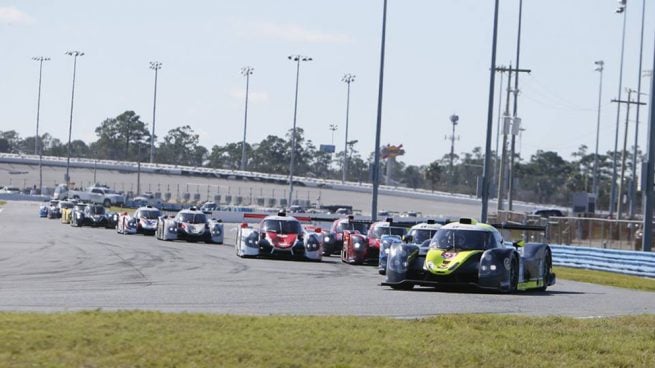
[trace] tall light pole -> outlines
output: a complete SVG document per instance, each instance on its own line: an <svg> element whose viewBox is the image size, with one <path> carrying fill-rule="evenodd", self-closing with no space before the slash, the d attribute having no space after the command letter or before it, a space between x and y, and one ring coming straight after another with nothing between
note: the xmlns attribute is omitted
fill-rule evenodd
<svg viewBox="0 0 655 368"><path fill-rule="evenodd" d="M242 153L240 169L243 171L246 170L246 161L247 163L246 154L246 135L247 127L248 109L249 87L249 83L250 75L252 75L254 71L254 68L250 66L246 66L241 69L241 74L246 77L246 84L245 103L244 122L244 126L242 146Z"/></svg>
<svg viewBox="0 0 655 368"><path fill-rule="evenodd" d="M42 83L42 74L43 62L51 59L47 57L40 56L38 57L33 57L32 60L39 62L39 73L38 92L37 103L36 124L35 147L35 155L39 154L39 193L41 193L42 187L42 154L40 144L39 128L40 116L41 89Z"/></svg>
<svg viewBox="0 0 655 368"><path fill-rule="evenodd" d="M372 194L372 205L371 216L373 222L377 220L379 177L380 155L381 123L382 119L383 82L384 78L385 45L386 33L387 0L384 0L383 5L383 14L382 25L380 58L379 81L378 96L377 111L375 145L374 162L372 170L372 179L373 183Z"/></svg>
<svg viewBox="0 0 655 368"><path fill-rule="evenodd" d="M154 82L153 105L152 130L151 138L150 157L149 162L154 164L154 152L155 132L156 112L157 90L158 74L158 70L162 68L162 63L158 61L151 61L149 67L150 69L154 70Z"/></svg>
<svg viewBox="0 0 655 368"><path fill-rule="evenodd" d="M523 0L519 0L519 7L518 26L517 35L516 58L516 69L515 74L514 97L512 129L511 148L510 160L508 178L508 211L513 211L514 174L514 164L515 154L516 136L519 132L521 119L517 118L519 86L520 62L521 27L522 23L522 6Z"/></svg>
<svg viewBox="0 0 655 368"><path fill-rule="evenodd" d="M610 195L609 216L612 217L616 209L616 202L617 190L616 186L617 176L617 157L619 133L620 117L621 103L617 104L616 124L612 171L612 178ZM619 5L616 12L623 14L623 21L622 36L620 60L619 82L617 99L621 101L622 93L623 66L624 58L625 34L626 33L627 7L626 0L619 0Z"/></svg>
<svg viewBox="0 0 655 368"><path fill-rule="evenodd" d="M599 171L598 164L599 133L600 128L601 114L602 88L603 79L604 61L598 60L593 63L597 66L595 71L599 72L599 87L598 96L597 119L595 151L593 172L592 185L592 190L597 202L598 192Z"/></svg>
<svg viewBox="0 0 655 368"><path fill-rule="evenodd" d="M342 169L342 183L346 183L345 182L347 178L348 162L348 138L349 116L350 94L350 87L351 83L355 81L355 75L347 73L343 76L342 81L346 83L347 85L346 113L345 126L345 132L344 155Z"/></svg>
<svg viewBox="0 0 655 368"><path fill-rule="evenodd" d="M644 33L646 0L642 0L641 26L640 37L640 48L639 59L638 78L636 116L635 135L635 142L633 154L633 163L632 178L630 190L630 205L629 209L630 219L634 218L636 203L636 187L637 153L638 138L640 118L641 86L642 72L643 50Z"/></svg>
<svg viewBox="0 0 655 368"><path fill-rule="evenodd" d="M294 162L296 146L296 135L297 113L298 98L299 80L300 65L301 61L303 62L312 61L311 57L299 55L294 55L288 56L288 59L297 63L295 90L294 109L293 121L291 150L290 154L289 177L289 186L288 201L287 205L289 206L292 204L293 182L293 178Z"/></svg>
<svg viewBox="0 0 655 368"><path fill-rule="evenodd" d="M483 168L481 202L481 216L480 220L483 222L487 222L488 213L489 185L490 181L491 163L491 142L493 123L493 111L496 65L497 38L498 22L498 16L499 0L495 0L494 7L491 56L490 75L489 93L486 131L484 163ZM502 200L499 196L498 201Z"/></svg>
<svg viewBox="0 0 655 368"><path fill-rule="evenodd" d="M69 132L68 137L68 145L67 156L66 171L64 179L67 185L70 183L70 178L69 171L70 167L71 145L72 126L73 118L74 101L75 91L76 67L77 62L77 58L82 56L85 54L80 51L68 51L64 54L75 57L74 58L73 72L72 83L71 102L70 109Z"/></svg>
<svg viewBox="0 0 655 368"><path fill-rule="evenodd" d="M338 131L338 125L334 124L329 124L329 125L328 129L331 130L332 134L331 135L331 144L334 145L334 133L337 129Z"/></svg>
<svg viewBox="0 0 655 368"><path fill-rule="evenodd" d="M449 167L450 181L450 188L452 193L452 187L454 183L454 165L453 167L454 159L454 146L456 138L455 134L455 130L457 123L458 125L459 116L455 114L452 114L449 119L452 124L452 133L450 137L451 142L450 159Z"/></svg>

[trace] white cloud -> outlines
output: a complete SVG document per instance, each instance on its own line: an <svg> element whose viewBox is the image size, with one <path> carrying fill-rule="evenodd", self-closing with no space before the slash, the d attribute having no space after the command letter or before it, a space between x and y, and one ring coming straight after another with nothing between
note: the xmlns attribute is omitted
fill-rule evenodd
<svg viewBox="0 0 655 368"><path fill-rule="evenodd" d="M7 7L0 7L0 24L17 25L33 24L35 20L31 16L19 10L12 6Z"/></svg>
<svg viewBox="0 0 655 368"><path fill-rule="evenodd" d="M275 39L294 42L300 42L316 44L339 44L352 43L353 39L350 35L337 33L330 33L314 30L307 29L299 25L291 24L278 24L270 22L248 22L237 24L237 30L243 35L251 37Z"/></svg>
<svg viewBox="0 0 655 368"><path fill-rule="evenodd" d="M269 102L269 96L267 92L263 92L249 91L249 102L256 103L265 103ZM240 101L245 99L245 90L241 89L234 89L228 92L229 96Z"/></svg>

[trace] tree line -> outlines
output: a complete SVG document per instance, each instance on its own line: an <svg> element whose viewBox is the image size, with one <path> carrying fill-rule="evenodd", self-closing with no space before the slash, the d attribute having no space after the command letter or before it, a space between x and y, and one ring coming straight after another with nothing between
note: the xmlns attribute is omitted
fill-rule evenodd
<svg viewBox="0 0 655 368"><path fill-rule="evenodd" d="M518 153L515 158L514 175L515 199L539 203L550 203L565 206L570 205L570 198L573 192L591 192L593 169L595 154L587 152L589 147L582 145L572 156L572 161L565 160L556 152L539 150L525 160ZM476 147L471 151L453 155L453 170L449 171L450 153L423 165L410 165L396 159L381 160L380 174L389 176L382 179L384 183L416 189L420 188L435 191L446 191L476 195L478 191L484 158L481 147ZM146 125L134 111L126 111L113 118L107 118L95 128L96 140L89 143L77 139L71 142L71 156L84 158L149 162L152 137ZM242 141L213 146L209 149L199 144L199 136L187 123L168 131L161 141L156 138L154 163L239 170L241 163ZM344 151L333 153L322 152L311 140L305 139L303 128L297 128L294 174L300 176L341 180ZM265 173L288 174L293 131L289 130L284 137L269 135L257 143L246 143L247 170ZM33 136L21 138L15 130L0 131L0 153L35 154L37 140L43 155L65 157L68 153L68 144L46 132L39 137ZM370 182L374 153L364 156L358 151L355 140L348 142L348 170L346 177L348 181ZM598 156L599 168L599 196L596 207L608 208L613 152ZM633 163L631 152L627 152L626 173L631 173ZM499 170L495 152L492 161L495 173ZM492 196L496 192L492 182ZM617 162L621 163L620 152Z"/></svg>

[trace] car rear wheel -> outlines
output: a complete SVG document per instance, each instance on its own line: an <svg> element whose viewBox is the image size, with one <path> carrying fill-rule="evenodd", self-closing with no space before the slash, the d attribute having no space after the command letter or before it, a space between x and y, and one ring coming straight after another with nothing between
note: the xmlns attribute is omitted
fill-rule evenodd
<svg viewBox="0 0 655 368"><path fill-rule="evenodd" d="M513 257L511 261L511 263L510 270L508 270L509 274L509 283L508 287L506 291L508 293L513 293L517 291L518 284L519 272L518 262L516 258L517 257Z"/></svg>
<svg viewBox="0 0 655 368"><path fill-rule="evenodd" d="M535 290L543 292L547 290L551 270L552 268L552 258L550 252L547 252L542 266L542 272L543 286L540 287Z"/></svg>

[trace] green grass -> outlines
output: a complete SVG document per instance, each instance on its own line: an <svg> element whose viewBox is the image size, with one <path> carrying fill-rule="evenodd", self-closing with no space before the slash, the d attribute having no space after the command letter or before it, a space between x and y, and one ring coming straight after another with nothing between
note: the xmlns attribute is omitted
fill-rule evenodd
<svg viewBox="0 0 655 368"><path fill-rule="evenodd" d="M586 282L617 287L649 291L655 291L655 279L600 271L561 267L554 267L554 271L557 275L557 279L564 279L568 280Z"/></svg>
<svg viewBox="0 0 655 368"><path fill-rule="evenodd" d="M0 207L6 204L6 201L0 200Z"/></svg>
<svg viewBox="0 0 655 368"><path fill-rule="evenodd" d="M427 367L447 366L468 367L655 367L655 316L641 316L597 319L546 318L488 315L452 315L416 320L397 320L385 318L338 317L258 317L191 314L168 314L153 312L81 312L60 314L0 313L0 366L7 367L262 367Z"/></svg>

